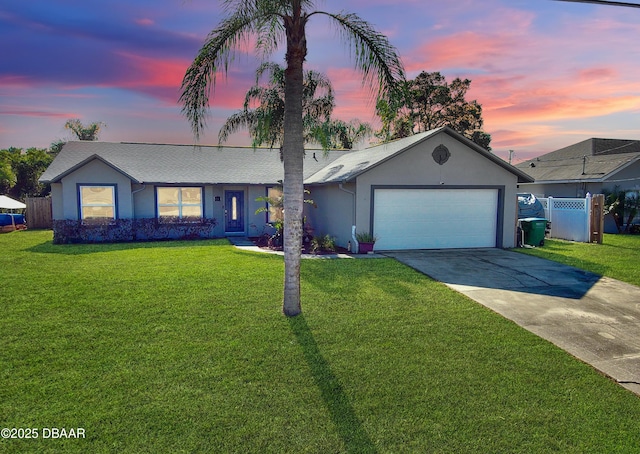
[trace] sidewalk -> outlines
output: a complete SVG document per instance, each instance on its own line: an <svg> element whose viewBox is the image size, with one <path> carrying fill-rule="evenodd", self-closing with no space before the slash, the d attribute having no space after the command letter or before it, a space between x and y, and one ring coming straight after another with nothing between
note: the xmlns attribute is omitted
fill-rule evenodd
<svg viewBox="0 0 640 454"><path fill-rule="evenodd" d="M227 237L228 240L237 248L242 250L279 255L283 256L284 252L256 246L252 241L245 237ZM330 254L306 254L302 253L302 259L367 259L376 258L385 258L385 256L380 254L346 254L342 253Z"/></svg>

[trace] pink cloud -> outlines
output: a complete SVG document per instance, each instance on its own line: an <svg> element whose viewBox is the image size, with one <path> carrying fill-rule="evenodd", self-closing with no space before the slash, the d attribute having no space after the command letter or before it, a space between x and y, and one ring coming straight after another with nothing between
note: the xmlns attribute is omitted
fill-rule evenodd
<svg viewBox="0 0 640 454"><path fill-rule="evenodd" d="M120 53L131 69L121 79L114 82L114 86L142 92L166 101L174 105L178 101L180 87L186 71L192 61L185 59L159 59L141 56L128 53ZM241 108L244 96L251 84L243 71L241 77L236 70L231 70L227 75L218 74L216 78L216 86L211 99L212 107L233 108Z"/></svg>
<svg viewBox="0 0 640 454"><path fill-rule="evenodd" d="M501 58L512 50L512 46L504 36L489 36L470 31L460 33L440 38L418 47L415 51L410 53L411 57L405 59L406 71L411 72L425 70L431 72L453 67L481 68L491 66L497 58ZM419 60L416 56L420 56Z"/></svg>
<svg viewBox="0 0 640 454"><path fill-rule="evenodd" d="M146 18L135 19L135 23L142 26L150 26L155 24L155 23L152 19Z"/></svg>
<svg viewBox="0 0 640 454"><path fill-rule="evenodd" d="M7 115L19 117L44 118L62 118L66 119L74 117L74 114L58 112L54 112L43 110L29 110L18 108L5 108L0 110L0 115Z"/></svg>
<svg viewBox="0 0 640 454"><path fill-rule="evenodd" d="M174 86L179 86L189 63L187 59L158 59L136 55L129 53L118 53L127 60L135 75L129 82L125 82L125 84L137 85L143 83L149 86L161 87Z"/></svg>
<svg viewBox="0 0 640 454"><path fill-rule="evenodd" d="M372 91L369 86L363 84L363 78L362 74L351 68L333 68L326 71L327 75L332 83L336 104L333 114L335 118L341 119L347 121L357 118L362 121L369 122L374 119L375 113L375 100L372 95Z"/></svg>
<svg viewBox="0 0 640 454"><path fill-rule="evenodd" d="M640 108L640 96L633 90L633 86L625 83L610 84L605 83L615 76L615 71L605 68L598 67L584 69L560 77L544 79L539 75L524 76L500 79L494 79L486 75L474 80L469 94L483 105L485 124L511 124L522 122L554 121L602 116L617 112L626 111Z"/></svg>
<svg viewBox="0 0 640 454"><path fill-rule="evenodd" d="M30 85L28 77L24 76L14 75L4 75L0 77L0 87L15 89L20 88L28 88Z"/></svg>
<svg viewBox="0 0 640 454"><path fill-rule="evenodd" d="M535 131L535 123L552 124L559 121L591 118L640 109L639 86L632 76L636 71L627 57L616 58L615 54L629 46L628 32L619 31L625 27L610 19L575 21L575 17L567 18L567 26L553 35L533 28L534 14L506 8L499 8L478 17L484 22L493 24L490 29L469 24L465 31L438 37L429 37L429 41L423 44L418 43L405 60L410 77L422 70L443 72L449 80L457 76L473 80L467 99L477 99L483 106L485 129L516 130L520 127ZM585 54L585 45L590 42L594 53ZM595 30L608 33L606 43ZM494 144L502 147L499 137L494 137ZM529 134L526 142L532 142L534 134ZM520 137L520 144L526 144Z"/></svg>
<svg viewBox="0 0 640 454"><path fill-rule="evenodd" d="M532 125L525 129L499 129L491 132L492 137L492 141L491 145L495 148L512 149L528 148L538 143L540 137L550 136L556 133L556 128L548 125Z"/></svg>
<svg viewBox="0 0 640 454"><path fill-rule="evenodd" d="M605 67L594 67L592 68L586 68L578 71L577 75L578 79L581 83L594 83L605 82L612 79L617 76L617 72L614 69Z"/></svg>

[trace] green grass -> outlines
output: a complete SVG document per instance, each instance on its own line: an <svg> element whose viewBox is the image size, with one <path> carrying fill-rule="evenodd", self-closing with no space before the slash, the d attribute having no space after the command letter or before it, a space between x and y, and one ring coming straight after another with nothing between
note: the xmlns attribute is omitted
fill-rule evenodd
<svg viewBox="0 0 640 454"><path fill-rule="evenodd" d="M516 249L516 251L552 260L616 279L640 286L640 235L620 235L604 234L603 244L580 243L550 239L545 239L545 246L538 248L532 248Z"/></svg>
<svg viewBox="0 0 640 454"><path fill-rule="evenodd" d="M443 452L543 452L586 453L636 452L640 443L640 400L583 363L483 307L391 259L363 260L305 260L302 269L304 315L290 320L280 314L283 266L282 257L236 250L223 240L106 245L51 245L51 232L25 231L0 236L2 280L0 331L0 427L84 427L86 439L0 440L0 452L237 453Z"/></svg>

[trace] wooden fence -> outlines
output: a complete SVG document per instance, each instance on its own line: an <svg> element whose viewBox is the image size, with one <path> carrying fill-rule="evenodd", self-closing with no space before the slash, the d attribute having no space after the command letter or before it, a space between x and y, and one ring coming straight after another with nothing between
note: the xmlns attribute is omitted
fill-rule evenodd
<svg viewBox="0 0 640 454"><path fill-rule="evenodd" d="M51 229L53 224L52 219L52 205L51 198L47 197L27 197L25 201L26 206L25 215L28 229Z"/></svg>
<svg viewBox="0 0 640 454"><path fill-rule="evenodd" d="M604 226L604 206L605 198L603 194L597 194L591 197L590 227L590 231L589 242L593 243L594 242L602 244L603 240Z"/></svg>

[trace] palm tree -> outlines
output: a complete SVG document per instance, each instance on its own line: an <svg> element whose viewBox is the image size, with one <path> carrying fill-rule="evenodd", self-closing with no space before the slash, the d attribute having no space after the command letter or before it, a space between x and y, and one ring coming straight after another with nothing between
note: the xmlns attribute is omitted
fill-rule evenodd
<svg viewBox="0 0 640 454"><path fill-rule="evenodd" d="M284 114L285 68L276 63L266 62L261 65L256 72L256 84L246 93L243 109L239 112L229 117L221 129L218 137L220 142L226 142L230 135L242 128L248 128L253 142L253 146L267 145L271 147L282 144L284 136ZM332 85L326 76L316 71L305 71L303 85L303 123L305 131L305 142L311 142L311 130L318 124L328 121L335 105ZM268 71L268 81L266 85L260 85L260 80ZM250 107L257 104L255 108Z"/></svg>
<svg viewBox="0 0 640 454"><path fill-rule="evenodd" d="M243 109L229 117L221 128L218 137L220 143L226 142L230 135L243 128L248 128L254 147L265 145L272 147L283 144L284 130L284 114L285 68L275 62L265 62L256 70L256 84L246 93ZM347 122L331 118L335 104L333 88L329 79L322 73L305 69L303 85L303 122L305 143L318 143L326 150L333 148L351 149L358 141L373 133L371 126L358 120ZM268 72L268 81L266 85L260 85L261 78Z"/></svg>
<svg viewBox="0 0 640 454"><path fill-rule="evenodd" d="M102 122L93 122L85 126L81 123L80 119L70 119L65 123L64 128L70 130L76 136L78 140L82 140L93 141L97 140L101 128L107 126Z"/></svg>
<svg viewBox="0 0 640 454"><path fill-rule="evenodd" d="M182 83L180 101L183 105L183 112L190 123L197 141L204 128L210 95L215 87L217 71L225 73L239 45L252 36L257 38L257 50L263 55L270 55L282 40L286 40L286 68L284 74L285 101L283 122L284 130L282 149L284 172L284 245L285 265L283 313L288 316L295 316L301 312L300 295L300 273L304 187L303 182L304 132L303 116L304 64L307 53L306 25L312 16L321 15L328 17L337 27L354 52L356 66L364 73L364 83L368 83L374 93L385 96L393 92L397 80L404 80L404 71L396 50L385 36L375 30L369 23L352 13L331 13L314 10L314 2L310 0L225 0L223 4L228 14L209 35L200 51L186 72Z"/></svg>

